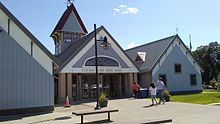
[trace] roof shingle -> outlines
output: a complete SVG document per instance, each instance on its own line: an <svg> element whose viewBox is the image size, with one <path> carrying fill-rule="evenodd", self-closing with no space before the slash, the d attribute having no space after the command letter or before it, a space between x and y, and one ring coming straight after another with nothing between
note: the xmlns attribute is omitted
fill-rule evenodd
<svg viewBox="0 0 220 124"><path fill-rule="evenodd" d="M128 55L136 64L142 72L144 72L151 71L155 64L160 58L162 55L166 50L175 38L178 35L175 35L162 39L152 42L145 44L129 49L125 50L125 51ZM137 55L137 52L146 52L146 56L145 61L139 62L135 62L135 59Z"/></svg>

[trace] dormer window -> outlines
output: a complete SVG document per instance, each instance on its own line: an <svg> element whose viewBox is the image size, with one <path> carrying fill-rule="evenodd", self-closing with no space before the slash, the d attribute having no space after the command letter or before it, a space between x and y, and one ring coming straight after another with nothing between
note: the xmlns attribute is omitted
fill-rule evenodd
<svg viewBox="0 0 220 124"><path fill-rule="evenodd" d="M144 62L146 57L146 52L137 52L137 55L135 59L136 62Z"/></svg>
<svg viewBox="0 0 220 124"><path fill-rule="evenodd" d="M64 33L64 37L63 41L66 42L71 42L69 43L73 42L73 43L80 39L81 37L81 35L76 33L71 33L69 32L67 33L68 32Z"/></svg>

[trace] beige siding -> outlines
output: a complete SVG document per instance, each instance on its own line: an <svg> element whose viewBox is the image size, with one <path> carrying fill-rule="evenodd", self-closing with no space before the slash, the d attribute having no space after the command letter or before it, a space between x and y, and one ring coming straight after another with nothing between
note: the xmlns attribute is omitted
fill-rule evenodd
<svg viewBox="0 0 220 124"><path fill-rule="evenodd" d="M59 79L58 84L58 97L63 98L67 97L65 95L65 73L61 73L60 75L59 73L59 77L58 81Z"/></svg>

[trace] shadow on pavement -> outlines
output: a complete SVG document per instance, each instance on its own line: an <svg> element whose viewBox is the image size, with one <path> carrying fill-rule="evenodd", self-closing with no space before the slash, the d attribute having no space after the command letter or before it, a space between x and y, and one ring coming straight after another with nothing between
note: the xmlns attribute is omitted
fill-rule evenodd
<svg viewBox="0 0 220 124"><path fill-rule="evenodd" d="M107 119L103 120L95 121L88 122L84 122L84 124L103 124L104 122L104 124L108 123L112 123L113 121L110 120L110 121ZM80 124L82 123L78 123L76 124Z"/></svg>
<svg viewBox="0 0 220 124"><path fill-rule="evenodd" d="M60 117L53 119L56 120L65 120L73 118L69 116L63 116L65 117Z"/></svg>
<svg viewBox="0 0 220 124"><path fill-rule="evenodd" d="M17 116L0 116L0 122L7 121L9 121L21 119L24 117L20 115L15 115Z"/></svg>
<svg viewBox="0 0 220 124"><path fill-rule="evenodd" d="M143 108L147 108L155 106L153 105L146 105L148 106L143 106Z"/></svg>

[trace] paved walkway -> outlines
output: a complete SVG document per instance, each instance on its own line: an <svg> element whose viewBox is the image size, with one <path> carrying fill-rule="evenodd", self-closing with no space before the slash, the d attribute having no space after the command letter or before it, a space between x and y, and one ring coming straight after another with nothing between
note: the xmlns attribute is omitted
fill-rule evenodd
<svg viewBox="0 0 220 124"><path fill-rule="evenodd" d="M120 112L111 113L111 122L103 121L107 118L107 114L88 115L84 117L84 121L89 124L93 123L95 124L100 123L123 124L138 124L138 123L142 124L150 122L157 121L165 119L172 119L172 123L171 121L170 124L184 124L188 123L199 124L220 124L220 117L219 119L220 112L220 106L203 105L183 103L172 102L168 102L164 105L152 106L148 106L152 103L150 99L136 99L131 98L127 99L109 100L108 106L114 108L118 108ZM80 117L71 114L71 110L86 109L90 109L95 107L96 102L92 102L90 103L86 103L78 105L74 105L69 108L57 107L53 113L31 116L24 117L18 116L13 118L13 120L9 120L12 118L5 119L9 121L2 121L1 120L0 124L42 124L40 123L47 124L80 124ZM4 118L0 118L2 120Z"/></svg>

